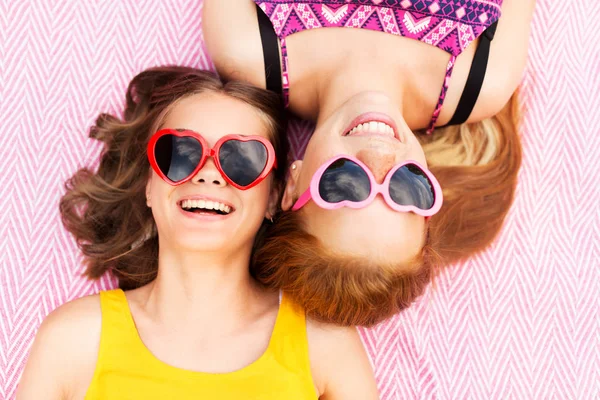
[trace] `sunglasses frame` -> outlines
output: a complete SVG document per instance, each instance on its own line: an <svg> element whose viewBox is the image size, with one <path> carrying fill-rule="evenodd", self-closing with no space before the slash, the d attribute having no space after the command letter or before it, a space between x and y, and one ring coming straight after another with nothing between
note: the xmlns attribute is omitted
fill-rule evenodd
<svg viewBox="0 0 600 400"><path fill-rule="evenodd" d="M312 199L318 206L324 209L333 210L345 207L356 209L367 207L380 193L389 207L396 211L403 212L411 212L426 217L430 217L439 211L443 202L443 197L442 190L437 180L433 174L419 163L413 160L408 160L396 165L389 170L382 184L377 183L372 172L366 165L356 158L348 155L338 155L328 160L316 171L311 180L309 187L298 199L292 207L292 211L297 211L305 205ZM355 163L363 169L369 178L371 186L371 191L368 197L364 201L356 202L348 200L344 200L338 203L330 203L325 201L319 194L319 183L325 171L336 161L342 159L346 159ZM417 166L427 177L432 185L434 192L434 203L431 208L427 210L423 210L412 205L400 205L394 202L390 195L389 186L393 175L396 171L404 166L411 164Z"/></svg>
<svg viewBox="0 0 600 400"><path fill-rule="evenodd" d="M276 156L273 146L269 140L261 136L251 135L247 136L235 134L225 135L216 142L215 146L211 148L201 134L191 130L179 130L170 128L157 131L151 138L147 146L147 156L152 168L164 181L173 186L177 186L185 183L191 180L204 166L208 158L212 158L218 171L225 180L231 185L241 190L247 190L257 185L265 179L273 169L277 168ZM267 158L265 166L259 176L250 184L246 186L241 186L231 180L223 170L218 156L221 146L229 140L235 140L243 142L256 141L260 142L265 148L267 152ZM192 137L198 141L202 147L202 155L198 164L192 172L185 178L176 182L168 178L162 171L158 165L155 154L156 144L160 138L167 135L173 135L179 137Z"/></svg>

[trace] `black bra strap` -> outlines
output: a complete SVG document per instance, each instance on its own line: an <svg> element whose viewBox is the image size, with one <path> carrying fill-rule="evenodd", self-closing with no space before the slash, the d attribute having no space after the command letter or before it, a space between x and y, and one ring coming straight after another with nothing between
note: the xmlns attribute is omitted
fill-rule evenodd
<svg viewBox="0 0 600 400"><path fill-rule="evenodd" d="M281 65L281 60L279 52L278 38L274 30L272 23L268 17L258 5L256 5L259 29L260 33L263 50L263 54L265 70L266 86L267 89L281 95L283 91Z"/></svg>
<svg viewBox="0 0 600 400"><path fill-rule="evenodd" d="M454 115L447 125L454 125L461 124L467 121L476 103L483 84L486 72L490 50L490 46L495 34L498 22L497 21L483 32L478 45L465 86Z"/></svg>

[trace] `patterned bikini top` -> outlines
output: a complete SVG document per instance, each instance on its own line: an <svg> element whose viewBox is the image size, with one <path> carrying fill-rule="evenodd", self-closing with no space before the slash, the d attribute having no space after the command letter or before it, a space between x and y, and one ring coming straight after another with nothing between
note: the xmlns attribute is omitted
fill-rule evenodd
<svg viewBox="0 0 600 400"><path fill-rule="evenodd" d="M279 0L254 0L263 12L259 12L259 22L266 62L267 54L274 51L266 48L270 40L264 36L269 34L263 25L265 14L272 25L272 29L279 40L282 54L281 66L282 76L281 89L287 106L289 95L288 64L285 38L294 33L309 29L329 27L342 27L374 30L414 39L437 47L449 53L451 57L447 65L446 76L440 96L432 117L428 132L433 130L444 101L456 59L472 42L486 32L477 52L469 78L482 82L467 83L463 96L468 103L457 108L457 113L452 119L451 124L461 123L466 121L476 101L485 73L489 51L489 43L492 39L501 11L502 0L305 0L301 1ZM473 74L482 76L470 78ZM475 93L475 102L472 98Z"/></svg>

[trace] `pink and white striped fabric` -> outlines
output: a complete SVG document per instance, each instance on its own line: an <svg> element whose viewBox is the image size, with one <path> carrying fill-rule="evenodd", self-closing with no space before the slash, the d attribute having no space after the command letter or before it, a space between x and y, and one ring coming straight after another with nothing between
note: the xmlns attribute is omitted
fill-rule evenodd
<svg viewBox="0 0 600 400"><path fill-rule="evenodd" d="M465 264L448 269L417 304L382 326L360 332L374 364L382 399L600 399L600 146L600 6L595 2L539 0L534 19L530 55L522 90L526 114L523 137L525 156L516 202L500 238L488 252ZM0 265L0 399L12 399L36 328L50 311L66 301L115 286L108 278L94 283L81 278L81 259L71 238L61 226L57 206L64 182L79 166L94 163L101 149L85 133L99 112L121 112L126 84L136 73L149 66L173 63L207 68L211 66L201 46L201 0L157 0L110 2L99 0L0 0ZM304 147L311 125L300 122L292 128L292 144L298 153Z"/></svg>

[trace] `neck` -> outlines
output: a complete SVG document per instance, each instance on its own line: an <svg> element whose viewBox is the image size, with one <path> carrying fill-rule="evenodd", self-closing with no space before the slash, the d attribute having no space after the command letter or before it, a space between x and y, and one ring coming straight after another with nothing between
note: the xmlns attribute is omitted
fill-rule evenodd
<svg viewBox="0 0 600 400"><path fill-rule="evenodd" d="M360 70L361 65L351 65L336 71L318 80L317 92L318 108L317 125L328 118L337 110L351 99L369 92L377 92L384 95L395 108L400 111L405 121L411 129L420 129L428 124L430 115L429 111L430 105L422 103L422 99L415 90L410 82L406 82L406 75L400 71L376 73L372 65L368 70L373 73L367 74ZM365 103L361 105L361 112L378 111L373 109L376 105Z"/></svg>
<svg viewBox="0 0 600 400"><path fill-rule="evenodd" d="M326 119L338 109L354 97L367 92L380 92L390 99L389 100L401 110L404 98L404 93L401 74L389 76L389 74L369 74L367 80L364 73L365 69L360 72L361 65L352 65L337 71L324 79L320 80L318 90L319 112L317 123Z"/></svg>
<svg viewBox="0 0 600 400"><path fill-rule="evenodd" d="M170 247L162 242L159 247L158 274L156 280L152 282L146 305L158 319L180 321L202 321L224 319L228 315L237 315L251 306L259 291L258 286L249 274L249 264L251 249L251 244L245 248L227 252L223 251L210 253L204 252L195 253Z"/></svg>

